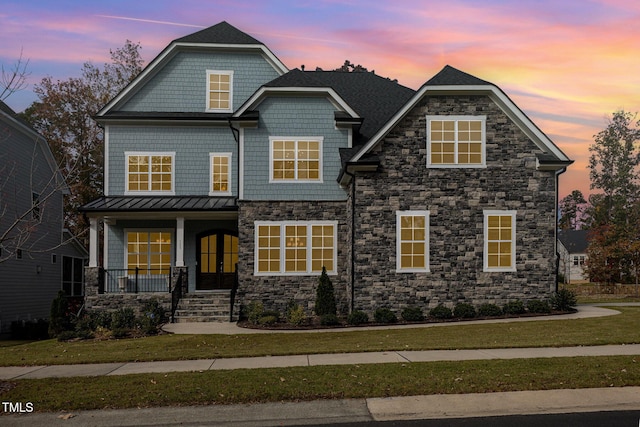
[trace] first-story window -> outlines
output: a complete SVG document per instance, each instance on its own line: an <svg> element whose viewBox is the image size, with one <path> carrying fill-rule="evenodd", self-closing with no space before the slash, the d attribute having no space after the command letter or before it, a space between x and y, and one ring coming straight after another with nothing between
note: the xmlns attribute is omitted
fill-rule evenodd
<svg viewBox="0 0 640 427"><path fill-rule="evenodd" d="M515 241L516 233L516 211L502 211L484 210L484 271L516 271L515 263L516 249Z"/></svg>
<svg viewBox="0 0 640 427"><path fill-rule="evenodd" d="M210 153L210 170L211 172L210 195L222 195L231 193L231 153Z"/></svg>
<svg viewBox="0 0 640 427"><path fill-rule="evenodd" d="M398 211L396 214L396 261L396 267L398 272L429 272L429 254L428 241L429 211Z"/></svg>
<svg viewBox="0 0 640 427"><path fill-rule="evenodd" d="M147 274L151 275L164 274L169 274L171 265L172 235L170 231L153 231L129 231L126 233L127 239L127 245L126 262L128 274L135 274L137 269L140 274Z"/></svg>
<svg viewBox="0 0 640 427"><path fill-rule="evenodd" d="M336 244L337 222L326 222L294 221L276 222L266 221L255 223L256 230L255 249L255 273L259 275L264 274L279 275L320 273L323 267L330 273L335 273L337 252Z"/></svg>
<svg viewBox="0 0 640 427"><path fill-rule="evenodd" d="M82 289L83 279L84 259L66 256L62 256L63 271L62 278L62 288L66 295L71 296L80 296L83 294Z"/></svg>

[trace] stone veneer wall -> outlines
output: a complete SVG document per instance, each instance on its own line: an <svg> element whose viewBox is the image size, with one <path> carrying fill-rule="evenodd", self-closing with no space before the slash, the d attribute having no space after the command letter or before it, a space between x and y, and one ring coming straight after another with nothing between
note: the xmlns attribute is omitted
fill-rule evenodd
<svg viewBox="0 0 640 427"><path fill-rule="evenodd" d="M337 275L329 275L334 288L339 312L346 313L348 309L347 302L347 242L346 201L239 201L238 227L239 231L239 249L238 272L239 283L234 310L234 319L238 316L240 307L254 301L262 302L267 310L276 310L284 312L288 301L293 299L304 308L308 315L313 314L317 287L320 274L297 276L254 276L255 221L338 221L337 240Z"/></svg>
<svg viewBox="0 0 640 427"><path fill-rule="evenodd" d="M85 309L88 311L113 311L127 307L132 308L136 316L140 316L142 309L146 303L154 299L158 301L164 308L169 317L171 313L171 293L167 292L139 293L99 293L99 283L100 267L85 267ZM174 267L172 271L172 289L175 285L180 271L186 276L187 272L187 267ZM186 279L183 283L183 295L186 291Z"/></svg>
<svg viewBox="0 0 640 427"><path fill-rule="evenodd" d="M526 136L487 96L432 96L422 100L372 152L380 158L381 164L377 173L359 173L356 178L355 273L354 308L371 312L380 306L399 310L412 304L427 309L442 303L451 307L460 301L478 305L486 302L500 304L513 300L545 299L555 288L555 246L556 184L554 171L537 171L535 153L541 151ZM486 145L487 167L482 169L426 169L426 115L486 115ZM396 214L397 210L430 210L430 273L396 273ZM516 210L516 272L483 272L483 209Z"/></svg>

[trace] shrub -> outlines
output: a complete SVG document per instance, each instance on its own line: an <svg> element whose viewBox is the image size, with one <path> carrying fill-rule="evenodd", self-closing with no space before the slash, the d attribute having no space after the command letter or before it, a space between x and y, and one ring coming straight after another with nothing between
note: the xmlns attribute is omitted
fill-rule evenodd
<svg viewBox="0 0 640 427"><path fill-rule="evenodd" d="M568 289L563 288L555 292L551 298L550 303L553 309L563 311L569 311L577 304L577 300L576 296L574 292Z"/></svg>
<svg viewBox="0 0 640 427"><path fill-rule="evenodd" d="M288 323L299 326L305 324L307 321L307 317L305 312L302 306L296 304L293 306L289 306L287 310L286 317Z"/></svg>
<svg viewBox="0 0 640 427"><path fill-rule="evenodd" d="M75 323L75 334L77 338L85 339L89 339L94 337L93 331L94 329L94 322L90 315L86 315L77 319Z"/></svg>
<svg viewBox="0 0 640 427"><path fill-rule="evenodd" d="M268 326L273 325L278 322L278 317L273 315L263 315L258 319L258 323L259 325Z"/></svg>
<svg viewBox="0 0 640 427"><path fill-rule="evenodd" d="M527 310L531 313L549 313L551 312L551 308L550 304L546 301L538 300L530 300L527 304Z"/></svg>
<svg viewBox="0 0 640 427"><path fill-rule="evenodd" d="M65 295L64 291L60 290L51 305L48 332L51 337L55 337L63 331L71 329L71 320L68 313L69 310L68 301Z"/></svg>
<svg viewBox="0 0 640 427"><path fill-rule="evenodd" d="M409 322L416 321L423 321L425 317L420 307L413 306L407 307L402 310L401 315L402 319Z"/></svg>
<svg viewBox="0 0 640 427"><path fill-rule="evenodd" d="M88 313L92 321L92 325L94 329L102 328L105 329L111 329L112 315L109 311L95 311Z"/></svg>
<svg viewBox="0 0 640 427"><path fill-rule="evenodd" d="M502 309L498 306L494 304L490 303L484 303L478 307L478 314L479 316L488 317L493 317L500 316L503 314Z"/></svg>
<svg viewBox="0 0 640 427"><path fill-rule="evenodd" d="M374 318L375 322L380 323L396 323L398 319L396 315L390 309L386 308L377 308L374 313Z"/></svg>
<svg viewBox="0 0 640 427"><path fill-rule="evenodd" d="M112 313L112 319L111 323L114 333L117 337L116 331L127 330L134 328L135 324L135 315L133 309L129 307L125 307L117 310Z"/></svg>
<svg viewBox="0 0 640 427"><path fill-rule="evenodd" d="M275 310L265 310L262 315L261 317L273 317L277 320L275 321L279 321L281 316L281 313Z"/></svg>
<svg viewBox="0 0 640 427"><path fill-rule="evenodd" d="M503 310L504 314L511 315L517 315L525 313L525 307L523 302L519 300L515 300L517 301L511 301L509 302L503 306Z"/></svg>
<svg viewBox="0 0 640 427"><path fill-rule="evenodd" d="M453 313L454 317L461 318L475 318L477 314L474 306L468 303L458 303L454 308Z"/></svg>
<svg viewBox="0 0 640 427"><path fill-rule="evenodd" d="M355 310L348 315L347 319L347 323L351 324L352 325L359 325L363 324L368 323L369 319L367 314L364 312L359 310Z"/></svg>
<svg viewBox="0 0 640 427"><path fill-rule="evenodd" d="M316 291L315 311L316 315L321 316L328 314L337 314L336 299L335 301L334 289L331 281L326 272L326 268L323 266L321 275L319 279L319 284Z"/></svg>
<svg viewBox="0 0 640 427"><path fill-rule="evenodd" d="M430 310L429 315L430 316L437 319L449 319L453 317L453 313L452 313L451 309L441 304Z"/></svg>
<svg viewBox="0 0 640 427"><path fill-rule="evenodd" d="M328 313L330 314L325 314L321 316L320 321L321 325L324 326L332 326L340 324L340 322L336 314L334 314Z"/></svg>
<svg viewBox="0 0 640 427"><path fill-rule="evenodd" d="M248 321L253 324L258 324L259 319L263 316L264 311L264 307L262 303L257 301L250 302L246 308L246 316Z"/></svg>

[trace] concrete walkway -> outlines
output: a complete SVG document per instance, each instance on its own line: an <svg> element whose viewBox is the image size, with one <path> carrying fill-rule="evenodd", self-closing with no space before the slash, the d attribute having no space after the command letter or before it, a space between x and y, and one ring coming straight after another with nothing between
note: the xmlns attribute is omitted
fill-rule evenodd
<svg viewBox="0 0 640 427"><path fill-rule="evenodd" d="M80 411L69 414L39 413L1 416L2 425L21 426L47 425L86 426L206 425L225 426L273 426L357 422L379 420L458 418L518 414L606 411L621 410L640 411L640 387L541 391L453 395L440 395L305 402L191 407L172 407L120 410ZM90 376L217 370L379 363L408 363L449 360L454 361L469 360L623 355L640 356L640 344L576 347L418 351L393 351L368 353L326 354L156 362L145 362L16 367L0 367L0 379L11 380L34 378ZM166 330L176 333L219 334L250 333L275 333L271 331L247 330L228 323L206 324L189 323L167 325ZM578 312L571 315L492 320L491 322L509 322L572 319L613 315L620 312L593 306L580 306ZM403 326L397 325L388 328L419 327L443 327L471 323L463 322ZM346 328L323 331L332 332L364 328ZM294 333L299 331L277 331L277 333ZM58 418L66 415L67 419Z"/></svg>

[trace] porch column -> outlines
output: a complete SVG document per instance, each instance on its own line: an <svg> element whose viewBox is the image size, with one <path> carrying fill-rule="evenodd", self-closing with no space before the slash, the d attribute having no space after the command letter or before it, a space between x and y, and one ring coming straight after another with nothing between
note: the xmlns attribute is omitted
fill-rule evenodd
<svg viewBox="0 0 640 427"><path fill-rule="evenodd" d="M90 218L89 221L90 221L89 238L90 239L89 246L89 263L88 267L98 267L98 247L99 243L98 234L98 218Z"/></svg>
<svg viewBox="0 0 640 427"><path fill-rule="evenodd" d="M184 217L177 217L176 220L176 258L175 267L185 267L184 260Z"/></svg>

